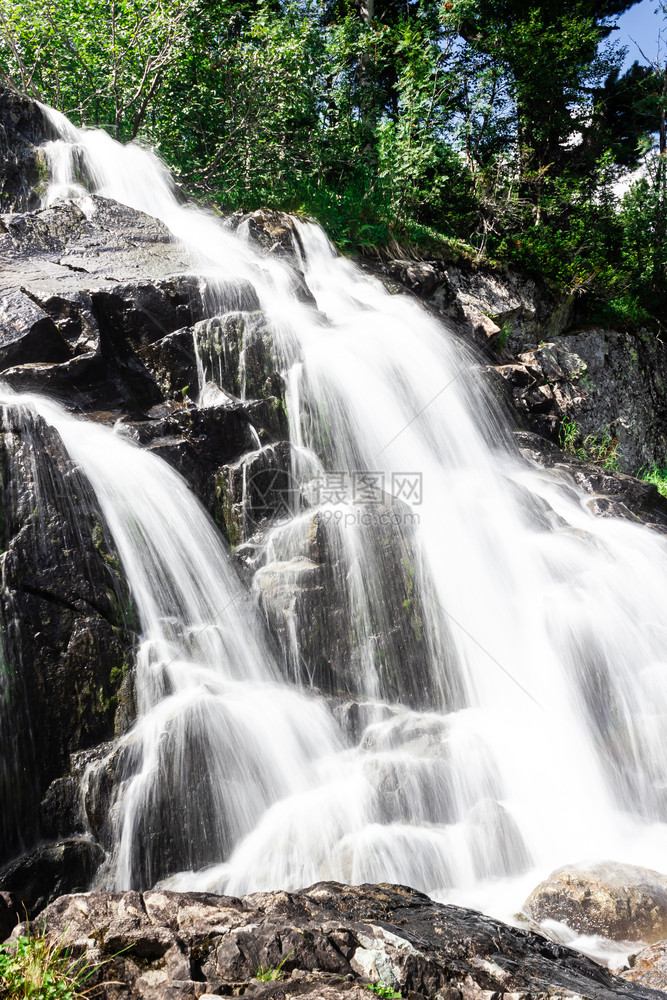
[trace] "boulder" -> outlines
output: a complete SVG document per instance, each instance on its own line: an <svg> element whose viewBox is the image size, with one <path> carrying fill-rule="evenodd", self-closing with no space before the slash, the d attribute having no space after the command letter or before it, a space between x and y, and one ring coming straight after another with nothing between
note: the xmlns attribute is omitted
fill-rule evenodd
<svg viewBox="0 0 667 1000"><path fill-rule="evenodd" d="M86 986L97 985L100 1000L175 1000L180 997L242 995L260 999L307 996L321 1000L364 1000L368 983L411 1000L490 1000L500 996L516 1000L543 1000L575 996L588 1000L609 1000L613 997L646 1000L657 997L652 991L618 978L590 959L537 935L508 926L470 910L437 904L416 890L390 885L347 886L324 882L294 893L268 892L238 898L161 890L62 896L39 917L48 938L61 940L90 963L101 963Z"/></svg>
<svg viewBox="0 0 667 1000"><path fill-rule="evenodd" d="M145 347L139 352L142 360L151 371L161 391L166 398L183 400L188 396L192 399L196 398L199 378L196 351L192 328L183 328L172 333Z"/></svg>
<svg viewBox="0 0 667 1000"><path fill-rule="evenodd" d="M667 941L660 941L642 950L637 954L630 957L629 968L620 973L621 977L631 982L635 982L651 989L667 991Z"/></svg>
<svg viewBox="0 0 667 1000"><path fill-rule="evenodd" d="M4 898L9 893L18 905L19 912L31 919L43 910L48 904L64 894L87 889L105 856L101 846L87 839L76 838L45 845L23 856L0 871L0 886ZM0 920L2 920L2 910L0 905ZM4 913L11 912L8 907Z"/></svg>
<svg viewBox="0 0 667 1000"><path fill-rule="evenodd" d="M667 877L649 869L612 862L601 862L593 865L564 867L555 871L531 893L524 905L525 915L539 922L548 919L564 923L581 934L602 936L621 941L643 941L652 943L667 937Z"/></svg>

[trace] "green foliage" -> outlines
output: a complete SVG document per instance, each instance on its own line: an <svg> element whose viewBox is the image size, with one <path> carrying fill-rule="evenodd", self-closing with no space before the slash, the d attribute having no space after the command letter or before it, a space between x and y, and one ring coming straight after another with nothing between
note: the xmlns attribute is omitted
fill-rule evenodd
<svg viewBox="0 0 667 1000"><path fill-rule="evenodd" d="M509 339L513 332L512 326L509 321L505 321L502 326L500 333L498 336L498 346L500 350L504 349Z"/></svg>
<svg viewBox="0 0 667 1000"><path fill-rule="evenodd" d="M618 471L619 467L618 450L618 442L612 435L610 428L604 428L599 434L583 436L580 428L574 420L564 419L561 424L560 433L560 443L563 450L573 455L581 461L602 466L610 471Z"/></svg>
<svg viewBox="0 0 667 1000"><path fill-rule="evenodd" d="M50 942L43 936L23 936L12 944L0 945L0 995L8 1000L77 1000L85 995L84 986L96 968L88 964L82 958L74 959L69 948L58 942Z"/></svg>
<svg viewBox="0 0 667 1000"><path fill-rule="evenodd" d="M366 989L374 993L385 1000L402 1000L402 994L396 991L391 987L383 983L379 983L375 984L366 984Z"/></svg>
<svg viewBox="0 0 667 1000"><path fill-rule="evenodd" d="M639 477L643 480L652 483L656 487L663 497L667 497L667 469L659 467L656 465L647 470L640 470Z"/></svg>
<svg viewBox="0 0 667 1000"><path fill-rule="evenodd" d="M648 176L633 184L621 204L612 193L621 173L647 155L667 108L667 77L660 66L622 68L622 53L604 42L629 0L612 0L597 6L586 0L528 6L518 0L373 0L135 0L0 0L0 76L59 108L79 123L103 126L124 141L135 137L154 146L173 168L184 187L220 210L276 208L318 218L343 251L452 259L486 257L546 278L556 290L574 293L594 317L623 326L659 322L667 303L667 202L665 157L648 155Z"/></svg>
<svg viewBox="0 0 667 1000"><path fill-rule="evenodd" d="M117 138L135 138L158 99L168 67L175 65L188 44L192 20L197 10L197 0L124 0L20 0L0 0L0 68L8 78L25 91L41 96L79 121L111 128Z"/></svg>

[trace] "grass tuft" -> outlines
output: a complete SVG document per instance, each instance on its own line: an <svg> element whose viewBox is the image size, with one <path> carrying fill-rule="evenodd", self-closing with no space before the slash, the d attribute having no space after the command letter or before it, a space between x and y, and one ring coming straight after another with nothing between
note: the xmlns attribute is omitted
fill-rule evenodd
<svg viewBox="0 0 667 1000"><path fill-rule="evenodd" d="M385 1000L402 1000L402 994L391 987L381 982L376 984L366 984L366 989L374 993Z"/></svg>
<svg viewBox="0 0 667 1000"><path fill-rule="evenodd" d="M659 467L656 465L647 470L641 470L638 475L643 480L652 483L656 487L663 497L667 497L667 469Z"/></svg>
<svg viewBox="0 0 667 1000"><path fill-rule="evenodd" d="M78 1000L91 991L85 989L85 984L98 966L87 963L84 957L73 958L70 947L64 946L62 941L49 941L43 935L33 936L23 936L10 943L0 944L0 996L5 1000Z"/></svg>

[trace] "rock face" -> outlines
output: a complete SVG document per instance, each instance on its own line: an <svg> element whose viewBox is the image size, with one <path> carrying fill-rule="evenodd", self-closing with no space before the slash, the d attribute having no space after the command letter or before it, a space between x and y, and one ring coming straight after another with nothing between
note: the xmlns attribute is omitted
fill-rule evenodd
<svg viewBox="0 0 667 1000"><path fill-rule="evenodd" d="M4 632L4 663L0 709L0 862L34 843L40 832L39 804L49 784L68 770L69 755L111 737L124 679L129 672L133 645L133 614L129 594L107 529L88 486L67 456L56 432L20 408L4 407L0 444L0 467L2 471L2 534L0 541L3 581L2 608Z"/></svg>
<svg viewBox="0 0 667 1000"><path fill-rule="evenodd" d="M213 994L275 998L295 996L356 1000L369 996L364 985L382 983L410 1000L482 1000L500 996L520 1000L577 996L589 999L657 997L652 991L617 978L592 961L556 943L458 907L439 905L412 889L387 885L353 887L321 882L303 891L255 894L240 899L197 893L150 892L100 893L64 896L48 907L41 919L47 935L70 943L74 954L85 954L89 962L105 962L93 978L102 984L97 995L107 1000L169 1000Z"/></svg>
<svg viewBox="0 0 667 1000"><path fill-rule="evenodd" d="M648 869L611 862L604 862L588 867L565 867L556 871L533 891L524 905L524 912L535 921L550 919L565 923L579 933L600 935L617 940L655 942L667 937L667 877Z"/></svg>
<svg viewBox="0 0 667 1000"><path fill-rule="evenodd" d="M189 262L160 222L104 198L93 198L87 213L69 201L38 212L0 217L0 252L4 261L0 284L0 371L2 379L18 390L66 394L72 406L80 410L120 409L135 413L162 400L162 393L142 355L152 344L202 316L198 280L188 275Z"/></svg>
<svg viewBox="0 0 667 1000"><path fill-rule="evenodd" d="M39 197L37 189L43 174L43 166L36 148L49 137L47 124L38 106L31 100L7 88L0 90L0 211L21 211L36 207Z"/></svg>
<svg viewBox="0 0 667 1000"><path fill-rule="evenodd" d="M628 332L592 329L561 336L531 351L519 353L514 363L490 367L489 373L504 384L505 398L510 400L526 425L558 443L566 441L573 450L629 473L657 465L663 467L667 450L667 416L664 410L665 386L667 382L667 350L661 340L648 331Z"/></svg>

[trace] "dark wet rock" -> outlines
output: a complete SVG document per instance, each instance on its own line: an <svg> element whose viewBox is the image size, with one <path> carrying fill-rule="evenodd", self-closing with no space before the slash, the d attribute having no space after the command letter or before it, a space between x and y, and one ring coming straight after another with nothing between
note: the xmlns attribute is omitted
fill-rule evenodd
<svg viewBox="0 0 667 1000"><path fill-rule="evenodd" d="M281 437L285 430L281 410L273 404L273 400L251 400L244 403L237 399L228 398L218 405L199 408L188 400L184 402L167 401L148 409L145 420L124 422L125 431L136 441L164 459L182 475L208 509L217 516L220 512L219 487L219 469L255 447L257 438L266 442ZM224 519L218 518L221 525L225 525Z"/></svg>
<svg viewBox="0 0 667 1000"><path fill-rule="evenodd" d="M151 371L160 389L166 398L183 400L187 396L195 399L198 389L198 378L197 359L192 328L185 328L176 331L145 347L139 353L142 360Z"/></svg>
<svg viewBox="0 0 667 1000"><path fill-rule="evenodd" d="M70 774L56 779L50 784L40 805L40 828L45 838L50 839L55 839L75 833L80 834L86 833L86 825L83 817L81 788L77 779Z"/></svg>
<svg viewBox="0 0 667 1000"><path fill-rule="evenodd" d="M524 905L524 910L529 917L540 922L546 919L562 922L581 934L602 936L621 941L644 941L650 943L667 938L667 877L649 869L612 862L601 862L594 865L570 866L559 869L553 873L532 892Z"/></svg>
<svg viewBox="0 0 667 1000"><path fill-rule="evenodd" d="M63 362L71 357L71 350L48 313L27 294L21 291L15 291L4 295L0 301L0 368L4 369L16 365L38 362L47 363Z"/></svg>
<svg viewBox="0 0 667 1000"><path fill-rule="evenodd" d="M162 390L141 356L153 343L201 318L203 307L198 280L186 273L191 263L161 222L104 198L93 197L88 215L75 203L63 202L45 210L3 217L0 236L3 270L0 280L0 376L16 388L66 395L71 406L84 410L115 406L134 412L162 400Z"/></svg>
<svg viewBox="0 0 667 1000"><path fill-rule="evenodd" d="M292 472L293 450L290 442L280 441L275 444L246 454L237 462L219 469L215 477L216 503L216 520L225 525L227 537L233 546L237 546L271 523L293 517L304 508L305 502L297 479Z"/></svg>
<svg viewBox="0 0 667 1000"><path fill-rule="evenodd" d="M573 483L590 498L586 506L598 516L618 517L638 523L646 523L662 531L667 530L667 501L652 484L620 472L605 469L593 464L583 462L563 451L554 444L540 435L522 431L514 435L523 454L541 467L552 471L561 481Z"/></svg>
<svg viewBox="0 0 667 1000"><path fill-rule="evenodd" d="M27 912L28 918L33 918L51 902L64 894L87 889L104 858L104 852L100 846L87 839L77 838L44 845L18 859L0 871L0 889L13 895L18 902L21 912Z"/></svg>
<svg viewBox="0 0 667 1000"><path fill-rule="evenodd" d="M118 693L132 657L134 618L127 588L107 529L87 484L65 453L59 437L38 418L6 406L0 440L0 466L2 473L2 551L3 579L2 612L7 669L3 671L3 697L0 706L0 738L2 766L0 773L0 852L2 861L32 846L39 837L38 806L51 782L68 773L69 755L113 735Z"/></svg>
<svg viewBox="0 0 667 1000"><path fill-rule="evenodd" d="M146 892L102 893L64 896L53 903L41 917L47 936L63 939L90 962L104 962L89 985L99 981L101 1000L152 1000L205 995L241 995L264 999L306 995L315 998L361 1000L360 987L380 981L410 1000L485 1000L501 996L517 1000L544 1000L575 995L585 1000L656 998L656 993L615 977L590 959L535 934L510 927L470 910L433 903L427 896L405 887L383 885L358 887L323 882L298 892L257 893L240 899L201 893ZM256 978L259 967L274 972L272 982Z"/></svg>
<svg viewBox="0 0 667 1000"><path fill-rule="evenodd" d="M414 580L414 559L412 549L413 515L409 506L384 494L383 502L351 504L308 511L273 532L271 539L271 562L259 569L255 577L255 587L267 621L283 652L287 674L330 693L364 694L367 681L365 662L370 642L382 698L416 707L437 705L442 695L430 674L423 625L423 613ZM347 569L346 547L354 544L354 532L362 534L369 554L368 575L364 592L369 601L368 620L364 623L354 616L351 588L355 585ZM375 572L384 581L381 599L370 578Z"/></svg>
<svg viewBox="0 0 667 1000"><path fill-rule="evenodd" d="M0 891L0 943L9 937L14 927L26 918L26 913L22 910L19 902L16 896L11 892Z"/></svg>
<svg viewBox="0 0 667 1000"><path fill-rule="evenodd" d="M46 120L35 102L9 88L1 88L0 93L0 211L4 212L30 209L36 206L38 199L37 190L43 178L44 168L36 148L50 137Z"/></svg>
<svg viewBox="0 0 667 1000"><path fill-rule="evenodd" d="M202 360L205 380L212 381L234 397L246 399L272 397L284 400L284 385L278 371L279 363L275 355L274 343L266 317L259 311L250 312L236 311L199 322L194 328L193 337Z"/></svg>
<svg viewBox="0 0 667 1000"><path fill-rule="evenodd" d="M630 967L620 973L622 978L639 984L650 989L667 991L667 941L661 941L641 950L638 954L630 957Z"/></svg>
<svg viewBox="0 0 667 1000"><path fill-rule="evenodd" d="M27 363L7 368L1 373L0 378L18 392L37 392L58 398L68 398L70 405L80 409L85 409L92 406L122 404L124 392L105 384L107 380L107 368L101 356L94 352L88 352L61 363Z"/></svg>

